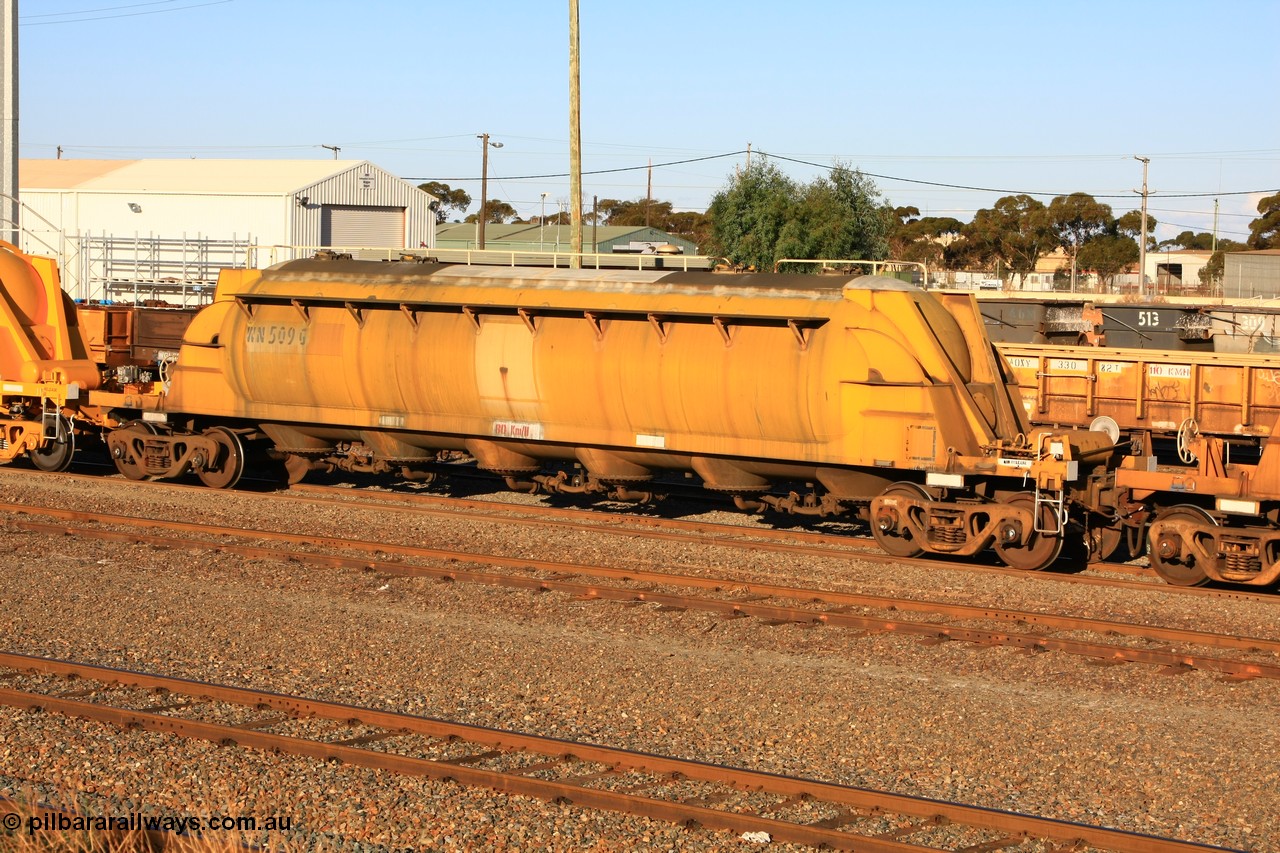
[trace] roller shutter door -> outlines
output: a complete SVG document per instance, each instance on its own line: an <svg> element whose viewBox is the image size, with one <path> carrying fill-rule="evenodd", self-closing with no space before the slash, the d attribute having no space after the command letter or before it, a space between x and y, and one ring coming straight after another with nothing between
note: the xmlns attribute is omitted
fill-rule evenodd
<svg viewBox="0 0 1280 853"><path fill-rule="evenodd" d="M321 213L321 243L325 246L348 247L403 247L405 239L405 209L400 207L378 207L347 205L323 205Z"/></svg>

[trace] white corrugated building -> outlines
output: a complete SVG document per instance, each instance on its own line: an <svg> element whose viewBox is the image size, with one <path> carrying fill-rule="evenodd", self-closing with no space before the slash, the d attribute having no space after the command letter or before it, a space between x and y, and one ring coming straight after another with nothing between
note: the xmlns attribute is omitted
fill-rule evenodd
<svg viewBox="0 0 1280 853"><path fill-rule="evenodd" d="M159 159L151 160L21 160L19 174L23 249L59 258L65 287L77 298L160 298L190 302L206 301L219 267L266 264L312 253L316 247L397 249L434 247L434 197L365 160L235 160Z"/></svg>

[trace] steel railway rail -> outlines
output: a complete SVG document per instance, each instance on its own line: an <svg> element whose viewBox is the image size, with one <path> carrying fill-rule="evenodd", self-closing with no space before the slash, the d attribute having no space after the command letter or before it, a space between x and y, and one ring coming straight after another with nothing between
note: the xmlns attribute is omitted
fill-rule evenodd
<svg viewBox="0 0 1280 853"><path fill-rule="evenodd" d="M613 525L621 531L628 527L650 528L647 537L701 544L713 543L727 547L757 548L752 539L770 540L770 550L814 556L849 556L876 562L927 566L966 571L990 571L1022 577L1026 570L969 562L906 558L883 553L869 535L765 527L749 524L698 521L638 514L632 508L615 514L597 509L521 505L494 500L455 497L307 484L290 486L289 492L325 504L362 502L387 510L456 517L458 511L508 523L543 525L551 523L595 531ZM1089 564L1092 569L1128 575L1155 577L1146 566L1101 561ZM1178 590L1205 593L1203 588L1173 587ZM1049 577L1057 574L1050 568L1041 573ZM511 514L524 515L524 519L511 519Z"/></svg>
<svg viewBox="0 0 1280 853"><path fill-rule="evenodd" d="M0 703L216 743L290 754L474 786L732 832L767 832L774 840L879 853L937 850L1095 849L1145 853L1190 853L1224 848L950 802L607 747L249 689L11 653L0 653L0 665L11 670L10 687L0 688ZM97 685L52 694L46 678L33 678L44 690L16 689L23 673L93 682ZM234 725L194 717L227 706L244 709L244 720ZM273 732L303 719L325 721L330 724L311 736ZM377 741L378 750L363 748Z"/></svg>
<svg viewBox="0 0 1280 853"><path fill-rule="evenodd" d="M934 559L919 560L888 555L872 547L867 537L726 523L667 518L626 511L614 514L597 510L517 504L503 501L327 486L294 486L286 493L236 492L239 498L269 500L292 499L317 505L355 505L376 506L380 512L401 512L456 517L461 510L473 517L534 526L556 523L596 532L632 535L632 528L656 528L651 537L721 547L759 549L761 539L774 541L767 547L777 552L816 557L843 557L897 565L921 565L940 570L1028 578L1039 581L1158 590L1162 593L1250 601L1280 601L1273 592L1229 585L1182 587L1157 583L1154 573L1144 566L1111 562L1091 563L1087 573L1066 573L1050 570L1031 573L999 565ZM208 492L200 487L180 483L150 483L138 488ZM95 475L64 473L52 476L97 479ZM1110 577L1115 574L1152 579L1148 581ZM124 488L126 481L114 480ZM0 469L0 479L8 474Z"/></svg>
<svg viewBox="0 0 1280 853"><path fill-rule="evenodd" d="M72 535L182 549L205 549L262 559L286 558L298 563L372 571L391 576L421 577L539 591L555 591L586 599L655 603L669 608L713 612L727 617L750 616L776 623L817 624L918 637L925 640L954 640L989 646L1008 646L1036 652L1059 651L1112 663L1145 663L1178 671L1198 669L1220 673L1233 679L1280 678L1280 640L1133 624L1097 619L748 582L740 579L679 574L498 555L196 523L166 521L0 504L0 510L16 513L39 513L73 522L70 526L14 519L11 523L37 533ZM1141 648L1114 643L1050 636L1045 631L1121 636L1161 644L1162 648ZM446 566L429 566L298 549L314 548L435 560ZM903 612L932 614L944 618L1018 626L1019 631L901 618ZM1203 653L1196 648L1230 649L1253 657L1227 658ZM227 541L232 537L284 544L288 550ZM458 567L458 562L504 569L511 574ZM874 608L889 614L881 617L851 611ZM172 532L167 535L139 534L139 527ZM179 536L173 533L191 533L210 538ZM123 530L104 530L101 525L116 525Z"/></svg>

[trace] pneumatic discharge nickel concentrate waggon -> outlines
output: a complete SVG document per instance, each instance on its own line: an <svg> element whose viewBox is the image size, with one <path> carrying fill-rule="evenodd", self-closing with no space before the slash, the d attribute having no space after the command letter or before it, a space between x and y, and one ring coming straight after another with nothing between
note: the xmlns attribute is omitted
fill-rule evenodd
<svg viewBox="0 0 1280 853"><path fill-rule="evenodd" d="M27 454L40 469L63 470L73 457L77 435L101 434L119 470L135 480L194 474L209 487L231 488L256 458L276 459L295 482L316 466L429 477L441 458L465 455L518 490L601 494L628 501L652 497L663 474L685 473L746 509L864 518L881 547L894 555L972 555L990 548L1009 566L1042 570L1066 552L1104 557L1143 535L1166 556L1157 568L1170 582L1191 584L1215 578L1213 548L1200 529L1228 530L1265 552L1275 523L1261 511L1243 525L1221 525L1222 509L1161 527L1163 494L1144 480L1144 497L1121 483L1125 472L1156 476L1154 457L1130 455L1105 432L1030 427L1011 371L985 335L982 317L970 295L934 295L892 278L618 270L576 270L442 264L431 261L370 262L329 255L258 270L224 270L215 299L188 327L180 352L154 377L100 370L86 350L51 261L0 248L0 278L5 298L0 369L8 415L0 460ZM1268 551L1248 581L1272 583L1280 562Z"/></svg>

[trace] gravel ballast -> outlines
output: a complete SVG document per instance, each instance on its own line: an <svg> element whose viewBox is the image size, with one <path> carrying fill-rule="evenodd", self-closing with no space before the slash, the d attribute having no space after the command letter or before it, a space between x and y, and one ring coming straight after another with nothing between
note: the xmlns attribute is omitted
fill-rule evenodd
<svg viewBox="0 0 1280 853"><path fill-rule="evenodd" d="M1081 658L798 626L469 585L190 550L177 551L28 532L5 520L0 525L8 557L0 571L0 633L4 649L275 691L929 797L1250 850L1280 850L1280 767L1274 726L1280 683L1230 681L1200 670L1173 676L1141 664L1099 667ZM289 815L294 826L284 839L299 849L739 849L750 844L732 836L432 782L118 730L93 723L0 708L0 794L54 799L74 789L100 810ZM1181 596L1156 589L1122 590L832 558L771 555L756 549L650 541L624 531L591 533L381 511L371 506L321 507L273 496L164 489L112 479L91 480L0 470L0 500L286 530L305 533L727 576L736 578L1079 615L1276 638L1278 603Z"/></svg>

